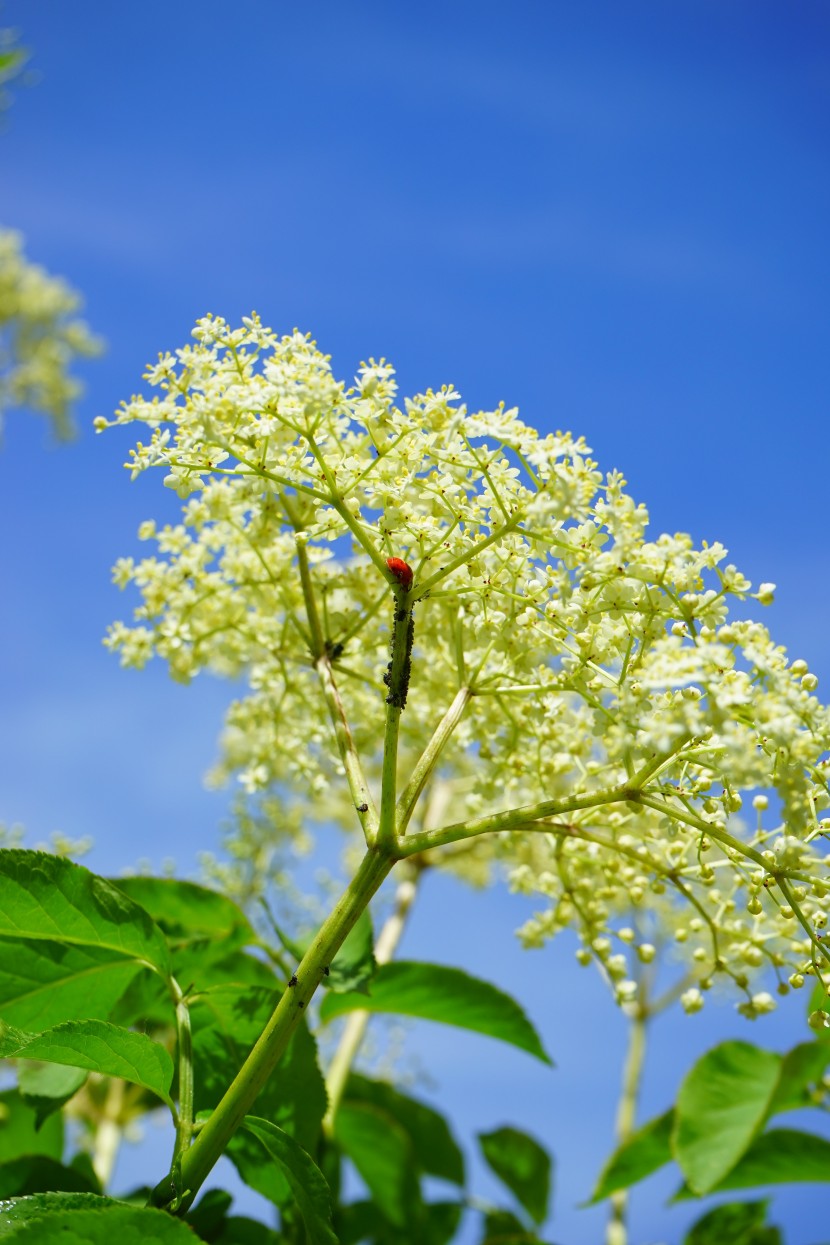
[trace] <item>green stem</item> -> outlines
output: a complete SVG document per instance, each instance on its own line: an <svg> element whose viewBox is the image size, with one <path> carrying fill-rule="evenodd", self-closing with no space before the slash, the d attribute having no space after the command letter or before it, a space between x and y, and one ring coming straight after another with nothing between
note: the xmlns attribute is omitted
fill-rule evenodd
<svg viewBox="0 0 830 1245"><path fill-rule="evenodd" d="M378 843L392 845L397 839L396 808L398 748L400 720L408 689L412 639L411 595L401 586L396 584L393 588L395 607L392 635L391 658L385 679L389 692L386 702L386 717L382 765L380 815L377 836Z"/></svg>
<svg viewBox="0 0 830 1245"><path fill-rule="evenodd" d="M633 1134L644 1064L649 1013L645 1000L640 1000L630 1020L627 1051L624 1065L621 1091L616 1120L616 1143L618 1147L625 1143ZM628 1237L626 1224L628 1200L628 1191L622 1190L612 1195L610 1217L606 1232L606 1245L627 1245Z"/></svg>
<svg viewBox="0 0 830 1245"><path fill-rule="evenodd" d="M404 833L426 783L431 775L446 744L462 717L473 694L469 687L461 687L435 731L412 773L410 780L398 801L398 834Z"/></svg>
<svg viewBox="0 0 830 1245"><path fill-rule="evenodd" d="M312 656L315 661L325 652L325 643L316 603L310 569L307 550L307 538L305 534L297 531L295 536L301 585L310 630L312 645Z"/></svg>
<svg viewBox="0 0 830 1245"><path fill-rule="evenodd" d="M423 595L430 591L434 586L461 566L472 561L485 549L519 526L522 517L521 511L517 511L515 515L493 532L489 536L474 543L463 553L452 559L431 576L419 583L419 593Z"/></svg>
<svg viewBox="0 0 830 1245"><path fill-rule="evenodd" d="M340 516L358 542L381 572L388 578L388 572L384 558L371 542L359 522L348 508L338 491L336 480L325 458L321 453L311 432L304 432L304 436L308 443L312 454L320 467L330 491L330 495L325 499Z"/></svg>
<svg viewBox="0 0 830 1245"><path fill-rule="evenodd" d="M814 927L810 924L787 880L780 874L776 874L776 881L787 903L794 913L800 925L807 935L815 950L826 960L830 963L830 950L821 942L817 940Z"/></svg>
<svg viewBox="0 0 830 1245"><path fill-rule="evenodd" d="M190 1145L193 1133L194 1113L194 1085L191 1022L189 1007L175 980L171 978L176 1000L176 1021L178 1044L179 1099L173 1162L174 1167Z"/></svg>
<svg viewBox="0 0 830 1245"><path fill-rule="evenodd" d="M332 1134L335 1118L355 1059L363 1042L371 1013L366 1010L356 1010L349 1014L326 1076L326 1087L328 1098L328 1107L323 1122L323 1128L328 1137ZM392 959L402 936L408 916L416 895L418 882L423 869L407 866L410 875L402 879L396 891L394 909L381 930L375 946L375 958L379 966L387 963Z"/></svg>
<svg viewBox="0 0 830 1245"><path fill-rule="evenodd" d="M365 856L354 877L311 943L296 972L296 985L287 987L263 1032L234 1080L190 1147L181 1157L181 1164L154 1189L150 1199L152 1205L173 1208L182 1216L192 1203L202 1184L251 1108L286 1049L327 967L395 863L391 855L372 847Z"/></svg>
<svg viewBox="0 0 830 1245"><path fill-rule="evenodd" d="M332 664L317 607L307 550L307 538L299 529L287 499L283 499L287 513L296 529L295 539L302 590L310 631L314 664L320 678L340 757L343 764L353 802L358 813L367 843L371 842L376 831L377 819L374 802L351 731L340 693L335 681Z"/></svg>
<svg viewBox="0 0 830 1245"><path fill-rule="evenodd" d="M457 823L437 830L420 832L409 836L397 846L399 854L403 858L437 847L484 834L516 829L533 830L535 825L543 819L567 813L636 799L637 793L626 785L590 794L557 800L544 801L461 823ZM549 826L539 825L538 830L549 831Z"/></svg>
<svg viewBox="0 0 830 1245"><path fill-rule="evenodd" d="M325 653L315 664L323 689L333 727L339 753L345 772L352 800L357 811L368 845L375 840L378 819L373 798L351 730L339 690L335 681L330 658Z"/></svg>
<svg viewBox="0 0 830 1245"><path fill-rule="evenodd" d="M661 800L643 793L638 792L631 795L632 800L700 830L704 834L737 853L752 861L767 872L774 873L765 859L757 850L735 838L725 830L693 814L682 812L667 800Z"/></svg>

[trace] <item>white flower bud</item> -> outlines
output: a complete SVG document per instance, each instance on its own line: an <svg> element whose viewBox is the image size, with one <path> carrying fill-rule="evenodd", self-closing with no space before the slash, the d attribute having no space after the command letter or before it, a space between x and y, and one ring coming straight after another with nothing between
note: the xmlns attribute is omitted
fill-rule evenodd
<svg viewBox="0 0 830 1245"><path fill-rule="evenodd" d="M681 1004L684 1010L688 1014L692 1014L702 1009L704 1002L703 996L700 990L696 988L690 988L681 995Z"/></svg>
<svg viewBox="0 0 830 1245"><path fill-rule="evenodd" d="M772 1012L777 1006L776 1002L772 995L768 992L760 992L752 996L752 1004L757 1014L766 1014Z"/></svg>

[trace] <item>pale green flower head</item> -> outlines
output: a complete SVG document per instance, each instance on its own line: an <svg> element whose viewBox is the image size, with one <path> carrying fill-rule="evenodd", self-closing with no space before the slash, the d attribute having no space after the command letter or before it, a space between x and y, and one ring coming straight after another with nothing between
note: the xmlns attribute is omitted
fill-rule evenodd
<svg viewBox="0 0 830 1245"><path fill-rule="evenodd" d="M56 436L64 440L75 432L70 408L83 389L70 370L77 359L99 354L103 345L77 315L82 299L66 282L47 273L43 268L28 261L24 254L21 234L0 228L0 430L7 409L24 408L46 415Z"/></svg>
<svg viewBox="0 0 830 1245"><path fill-rule="evenodd" d="M145 375L155 394L125 402L113 423L146 422L151 436L130 455L132 476L156 466L184 501L181 524L139 530L156 551L142 559L119 559L113 578L141 593L133 624L115 623L107 641L133 667L158 654L184 682L204 669L246 680L247 689L229 710L216 778L235 775L248 792L279 791L287 808L360 830L353 778L356 756L377 799L384 741L391 615L403 599L386 559L401 559L411 568L415 626L408 700L400 717L399 786L419 780L398 828L403 851L432 849L479 878L489 858L504 860L518 889L545 897L545 908L523 932L534 943L571 924L627 1000L631 954L647 961L649 942L618 948L616 930L631 907L655 910L664 928L686 931L679 941L703 990L718 976L737 982L753 1015L770 1009L749 981L759 966L809 974L824 952L815 931L830 885L822 853L830 721L805 662L791 664L760 622L728 616L729 604L748 600L753 587L715 542L697 547L684 533L647 539L647 510L628 496L620 473L601 474L584 441L563 432L541 436L506 408L470 413L450 386L398 402L393 369L383 360L362 364L351 387L333 378L329 358L299 332L279 338L252 316L236 329L211 316L197 323L194 344L162 357ZM777 818L748 830L737 821L740 808L771 792ZM461 708L428 763L430 741L453 703ZM761 584L756 602L772 600L772 584ZM696 985L683 1005L697 1010Z"/></svg>

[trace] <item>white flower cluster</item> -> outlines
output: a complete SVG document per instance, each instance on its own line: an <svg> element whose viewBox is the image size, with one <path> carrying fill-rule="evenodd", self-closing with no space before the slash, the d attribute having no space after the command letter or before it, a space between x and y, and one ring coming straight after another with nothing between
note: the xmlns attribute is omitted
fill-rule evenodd
<svg viewBox="0 0 830 1245"><path fill-rule="evenodd" d="M757 620L728 618L729 600L770 603L774 585L752 590L718 543L696 547L685 534L646 540L647 512L627 495L619 473L602 476L583 441L561 432L542 437L506 408L470 414L450 387L397 403L393 370L383 361L363 364L351 389L334 380L328 358L300 333L279 338L252 316L237 329L209 316L196 325L195 344L161 357L146 375L157 395L124 403L113 423L146 422L152 435L131 454L132 474L158 465L185 502L180 525L140 528L157 552L116 564L115 581L141 591L135 625L114 624L107 639L126 665L139 666L158 653L182 681L205 669L247 680L248 691L230 708L218 776L237 774L248 791L279 790L287 805L358 828L332 723L332 683L320 678L321 662L329 669L354 749L376 790L381 769L392 593L385 559L401 558L414 570L415 634L409 697L400 725L399 775L404 785L457 692L469 691L466 707L423 786L415 841L477 871L490 856L506 860L516 888L544 896L548 906L523 931L530 944L575 925L588 956L600 959L622 1002L631 995L630 957L647 960L652 944L627 935L626 913L652 910L688 958L696 982L683 998L691 1012L716 978L735 982L753 1016L769 1009L769 995L751 990L756 969L769 966L795 986L825 957L821 938L830 887L825 855L830 716L814 695L817 680L802 661L792 662ZM772 792L777 823L747 829L737 817L743 801Z"/></svg>
<svg viewBox="0 0 830 1245"><path fill-rule="evenodd" d="M51 276L42 268L29 262L23 252L21 234L0 228L0 428L6 410L23 407L45 414L50 420L54 433L61 438L69 437L73 430L69 407L82 390L79 382L69 374L76 358L98 354L102 344L76 315L81 303L79 295L61 279Z"/></svg>

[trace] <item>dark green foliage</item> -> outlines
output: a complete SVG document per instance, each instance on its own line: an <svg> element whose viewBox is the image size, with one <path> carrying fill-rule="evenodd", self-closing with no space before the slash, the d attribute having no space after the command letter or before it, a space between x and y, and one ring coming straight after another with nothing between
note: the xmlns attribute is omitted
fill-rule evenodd
<svg viewBox="0 0 830 1245"><path fill-rule="evenodd" d="M540 1225L547 1218L551 1187L551 1159L547 1152L535 1139L515 1128L503 1127L488 1134L479 1134L478 1140L485 1159L492 1170L511 1192L536 1225Z"/></svg>

